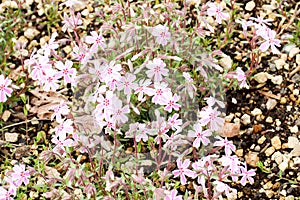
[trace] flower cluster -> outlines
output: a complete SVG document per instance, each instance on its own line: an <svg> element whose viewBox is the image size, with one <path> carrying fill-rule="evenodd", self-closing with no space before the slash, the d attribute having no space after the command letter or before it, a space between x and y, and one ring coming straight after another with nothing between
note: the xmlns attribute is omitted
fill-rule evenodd
<svg viewBox="0 0 300 200"><path fill-rule="evenodd" d="M25 170L25 165L21 164L17 165L15 165L11 171L7 173L10 176L5 177L5 181L9 184L5 187L0 187L0 199L3 200L10 200L14 199L11 197L16 197L17 193L17 189L24 183L24 185L28 185L30 176L29 171Z"/></svg>
<svg viewBox="0 0 300 200"><path fill-rule="evenodd" d="M11 94L13 91L12 89L8 87L11 83L12 81L10 79L6 78L4 78L4 75L0 75L0 102L6 102L7 100L7 96L11 96Z"/></svg>
<svg viewBox="0 0 300 200"><path fill-rule="evenodd" d="M70 7L71 15L64 13L63 31L74 35L72 43L73 50L71 54L73 61L61 58L57 50L60 44L56 39L58 33L54 33L48 43L32 54L25 64L30 67L30 76L40 84L45 91L56 91L62 87L62 83L71 83L73 87L85 86L82 98L85 104L76 114L87 113L84 117L70 115L72 103L63 101L49 109L53 111L51 118L57 123L52 140L53 146L51 154L60 157L65 170L64 176L54 178L58 181L84 190L80 197L95 198L99 191L105 191L104 199L109 199L119 191L125 189L125 195L129 196L127 181L133 182L135 191L139 189L146 195L150 193L158 199L179 200L184 199L171 184L165 184L168 176L178 177L182 185L187 184L188 179L192 180L198 192L202 191L206 199L215 199L224 193L229 197L230 193L236 193L236 190L230 187L228 182L253 183L254 170L248 170L246 164L241 162L234 154L236 148L230 140L217 136L225 124L220 109L225 109L225 104L212 95L205 99L207 105L198 112L189 103L194 104L199 82L194 72L200 70L203 80L209 80L211 71L217 71L219 75L224 71L213 56L220 55L219 49L208 54L198 51L200 55L199 67L194 71L184 68L181 61L188 56L193 45L189 44L183 55L180 48L187 43L183 41L192 35L206 35L200 24L196 33L190 34L184 30L181 18L186 24L184 13L177 12L172 3L168 3L163 17L168 20L172 18L176 21L147 27L137 21L131 22L125 14L123 20L119 15L124 14L127 7L119 4L112 6L113 14L111 20L120 19L122 26L118 31L114 23L104 22L100 29L80 38L77 30L83 22L80 18L80 14L75 14L72 6L77 1L69 0L64 5ZM141 155L146 145L150 150L150 155L161 179L161 184L158 189L156 184L143 175L144 168L139 166ZM215 3L209 3L200 11L204 25L210 32L214 31L207 21L206 16L214 16L219 24L229 19L228 13L223 12L223 7ZM271 30L262 31L266 26L266 21L259 22L243 22L243 29L247 31L247 26L255 25L257 35L267 40L259 47L262 51L279 44ZM237 79L239 86L248 88L246 75L239 66L234 72L227 72L223 77ZM121 140L129 144L133 141L134 153L123 163L119 157L122 146ZM72 158L74 152L89 156L89 165L83 166L80 162L80 155L77 160ZM138 6L142 10L146 24L158 24L148 22L155 15L143 6ZM12 92L6 88L11 83L3 78L4 97ZM120 177L114 173L119 167L131 175L125 174ZM171 162L176 157L177 169L170 171ZM44 193L45 197L54 198L57 191ZM194 152L195 163L185 157ZM225 152L219 155L208 153L221 149ZM16 185L29 182L14 180ZM44 153L42 158L49 158L51 153ZM79 72L75 70L74 63L78 63ZM69 193L66 198L76 198ZM204 70L203 66L208 66L209 70ZM104 183L103 187L94 183ZM151 188L148 193L145 186ZM187 118L190 113L193 119ZM204 148L208 154L204 156ZM133 16L135 11L129 11ZM146 32L140 27L146 27ZM166 165L162 173L161 168Z"/></svg>

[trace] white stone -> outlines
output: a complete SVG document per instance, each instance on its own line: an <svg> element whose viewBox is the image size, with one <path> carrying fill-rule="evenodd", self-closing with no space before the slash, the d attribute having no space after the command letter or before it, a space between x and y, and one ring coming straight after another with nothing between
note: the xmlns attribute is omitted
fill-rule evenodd
<svg viewBox="0 0 300 200"><path fill-rule="evenodd" d="M255 80L259 83L264 83L268 80L269 74L264 72L259 72L261 73L256 74L254 77Z"/></svg>
<svg viewBox="0 0 300 200"><path fill-rule="evenodd" d="M278 165L282 163L283 159L283 157L282 153L281 153L279 151L275 152L272 156L271 159L275 161Z"/></svg>
<svg viewBox="0 0 300 200"><path fill-rule="evenodd" d="M265 152L266 156L268 157L272 155L275 151L275 149L272 145L271 147L267 148Z"/></svg>
<svg viewBox="0 0 300 200"><path fill-rule="evenodd" d="M264 135L260 137L257 142L259 144L263 144L265 142L266 138Z"/></svg>
<svg viewBox="0 0 300 200"><path fill-rule="evenodd" d="M288 167L288 160L287 159L283 159L285 160L280 164L278 165L280 166L278 166L281 171L284 172Z"/></svg>
<svg viewBox="0 0 300 200"><path fill-rule="evenodd" d="M275 136L271 139L271 143L273 147L277 150L281 149L281 141L279 137L280 136Z"/></svg>
<svg viewBox="0 0 300 200"><path fill-rule="evenodd" d="M262 111L260 109L256 108L252 111L251 110L251 114L254 116L261 115L262 113Z"/></svg>
<svg viewBox="0 0 300 200"><path fill-rule="evenodd" d="M266 120L267 123L273 123L273 121L272 117L268 116Z"/></svg>
<svg viewBox="0 0 300 200"><path fill-rule="evenodd" d="M219 64L225 69L230 69L232 66L233 62L231 58L230 57L230 56L225 55L224 57L220 59Z"/></svg>
<svg viewBox="0 0 300 200"><path fill-rule="evenodd" d="M277 102L275 99L270 99L272 98L268 99L267 103L266 104L266 108L269 110L271 110L276 106Z"/></svg>
<svg viewBox="0 0 300 200"><path fill-rule="evenodd" d="M241 118L241 123L244 123L242 124L247 125L251 123L251 118L248 114L244 114Z"/></svg>
<svg viewBox="0 0 300 200"><path fill-rule="evenodd" d="M232 113L231 113L229 115L225 117L225 121L228 122L232 122L230 121L234 118L234 114Z"/></svg>
<svg viewBox="0 0 300 200"><path fill-rule="evenodd" d="M10 142L17 142L18 140L18 133L5 133L5 141Z"/></svg>
<svg viewBox="0 0 300 200"><path fill-rule="evenodd" d="M24 35L25 37L31 40L41 32L36 29L32 28L29 28L25 30Z"/></svg>
<svg viewBox="0 0 300 200"><path fill-rule="evenodd" d="M12 113L8 110L5 110L2 115L1 117L4 122L6 122L9 118L11 114Z"/></svg>
<svg viewBox="0 0 300 200"><path fill-rule="evenodd" d="M283 81L283 77L280 75L276 76L273 76L271 79L271 81L275 84L280 85Z"/></svg>
<svg viewBox="0 0 300 200"><path fill-rule="evenodd" d="M294 47L293 49L292 47L289 53L289 57L292 58L297 54L300 52L300 49L298 47Z"/></svg>
<svg viewBox="0 0 300 200"><path fill-rule="evenodd" d="M298 138L293 136L289 136L291 137L288 137L288 148L293 148L298 145L300 145L299 142Z"/></svg>
<svg viewBox="0 0 300 200"><path fill-rule="evenodd" d="M285 60L281 59L276 60L274 61L275 65L275 66L278 70L282 69L285 64L286 64Z"/></svg>
<svg viewBox="0 0 300 200"><path fill-rule="evenodd" d="M289 127L289 128L292 134L293 133L298 133L298 126L296 125L292 127Z"/></svg>
<svg viewBox="0 0 300 200"><path fill-rule="evenodd" d="M296 62L299 66L300 64L300 54L297 54L296 57Z"/></svg>
<svg viewBox="0 0 300 200"><path fill-rule="evenodd" d="M245 7L245 10L250 11L252 11L255 7L255 2L253 1L251 1L247 3Z"/></svg>

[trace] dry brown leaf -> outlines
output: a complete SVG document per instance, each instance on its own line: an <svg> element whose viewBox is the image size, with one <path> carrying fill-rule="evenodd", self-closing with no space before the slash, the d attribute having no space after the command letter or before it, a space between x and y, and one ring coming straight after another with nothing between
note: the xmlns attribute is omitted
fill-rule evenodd
<svg viewBox="0 0 300 200"><path fill-rule="evenodd" d="M30 110L29 111L30 113L37 114L37 117L40 119L50 118L53 111L48 110L51 108L51 107L56 105L59 104L61 100L67 101L61 94L53 92L42 92L38 87L33 90L30 91L31 94L35 96L35 97L32 98L30 103L31 103L32 106Z"/></svg>
<svg viewBox="0 0 300 200"><path fill-rule="evenodd" d="M221 136L230 138L231 137L237 136L239 134L240 128L240 123L231 123L225 122L224 127L222 131Z"/></svg>

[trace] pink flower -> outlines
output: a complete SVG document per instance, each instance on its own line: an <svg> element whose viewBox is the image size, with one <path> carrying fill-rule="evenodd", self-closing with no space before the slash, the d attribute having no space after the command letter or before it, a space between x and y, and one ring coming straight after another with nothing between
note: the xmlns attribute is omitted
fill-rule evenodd
<svg viewBox="0 0 300 200"><path fill-rule="evenodd" d="M224 139L219 136L214 137L217 139L219 139L219 141L216 141L214 144L214 146L218 146L223 147L225 148L225 152L226 156L231 156L229 155L233 152L235 152L236 148L232 141L228 141L227 137Z"/></svg>
<svg viewBox="0 0 300 200"><path fill-rule="evenodd" d="M196 131L191 131L191 129L188 133L189 138L190 137L194 137L196 138L193 143L193 147L198 148L200 147L200 142L202 142L206 147L210 142L210 141L207 137L211 136L211 134L210 130L208 130L202 131L202 126L199 124L195 124L194 126L194 130Z"/></svg>
<svg viewBox="0 0 300 200"><path fill-rule="evenodd" d="M172 108L173 109L177 111L178 111L181 106L180 104L176 103L180 99L178 95L176 93L173 97L171 92L170 91L169 95L166 95L167 98L163 98L161 101L162 105L165 105L164 111L165 110L169 112L172 112Z"/></svg>
<svg viewBox="0 0 300 200"><path fill-rule="evenodd" d="M66 102L62 100L59 105L52 106L49 110L54 110L54 112L51 116L51 120L53 120L56 116L56 121L60 123L61 121L62 123L62 115L68 115L70 111L68 106Z"/></svg>
<svg viewBox="0 0 300 200"><path fill-rule="evenodd" d="M88 48L86 45L83 45L79 47L75 44L73 50L72 54L71 54L73 58L79 60L82 65L85 66L87 62L91 56Z"/></svg>
<svg viewBox="0 0 300 200"><path fill-rule="evenodd" d="M140 142L142 139L145 143L146 142L148 141L148 137L147 133L151 133L151 129L146 128L146 124L138 124L138 130L136 132L135 138L136 142Z"/></svg>
<svg viewBox="0 0 300 200"><path fill-rule="evenodd" d="M87 36L86 38L86 42L89 44L93 44L91 48L92 53L93 52L95 52L99 49L97 48L100 47L103 49L106 48L106 44L103 42L105 42L104 37L103 39L101 32L99 35L96 31L92 31L91 34L93 36Z"/></svg>
<svg viewBox="0 0 300 200"><path fill-rule="evenodd" d="M33 67L32 72L31 70L31 75L34 80L41 80L45 74L46 71L50 69L51 69L52 66L49 63L49 58L45 56L38 56L38 62L35 60L30 61L33 62L30 64L36 64Z"/></svg>
<svg viewBox="0 0 300 200"><path fill-rule="evenodd" d="M252 25L253 23L255 27L257 29L262 26L271 25L271 23L268 23L274 20L270 19L264 19L261 17L253 18L255 17L250 17L249 19L253 20L258 23L254 23L252 21Z"/></svg>
<svg viewBox="0 0 300 200"><path fill-rule="evenodd" d="M119 83L117 84L117 88L120 92L120 90L124 90L124 94L128 95L127 96L127 101L131 100L130 99L131 93L132 95L132 90L134 90L139 86L134 82L136 78L136 76L134 74L128 73L126 75L121 77Z"/></svg>
<svg viewBox="0 0 300 200"><path fill-rule="evenodd" d="M101 112L101 114L103 110L106 116L107 115L111 115L112 113L113 106L113 102L115 99L116 98L113 92L111 91L106 91L105 96L105 98L103 95L99 95L98 99L97 97L97 102L99 103L96 108L97 113L98 112Z"/></svg>
<svg viewBox="0 0 300 200"><path fill-rule="evenodd" d="M74 81L76 71L73 67L72 69L73 62L68 60L67 60L64 65L61 61L58 61L55 66L57 67L56 68L60 70L60 71L56 73L58 74L56 74L58 78L64 77L64 81L67 83L71 83L75 81L75 79Z"/></svg>
<svg viewBox="0 0 300 200"><path fill-rule="evenodd" d="M4 80L4 75L0 75L0 102L6 102L7 100L7 96L9 96L10 97L12 92L14 91L12 89L8 87L12 82L10 79L6 78Z"/></svg>
<svg viewBox="0 0 300 200"><path fill-rule="evenodd" d="M129 106L127 105L123 107L122 106L122 101L118 99L116 99L113 103L113 117L115 121L123 124L128 121L128 117L124 114L126 114L130 112Z"/></svg>
<svg viewBox="0 0 300 200"><path fill-rule="evenodd" d="M182 200L182 195L177 196L178 191L174 189L170 192L171 193L167 195L164 200Z"/></svg>
<svg viewBox="0 0 300 200"><path fill-rule="evenodd" d="M47 43L42 46L40 50L38 50L38 53L42 53L43 52L45 57L49 57L52 49L53 50L54 50L58 48L59 46L59 45L56 41L55 43L55 39L58 35L57 32L53 32L55 33L52 33L51 37L48 43L47 45Z"/></svg>
<svg viewBox="0 0 300 200"><path fill-rule="evenodd" d="M275 40L276 34L276 32L270 29L267 29L267 32L263 35L262 36L266 41L260 45L259 49L263 52L267 51L267 49L271 46L272 53L276 54L280 54L280 52L275 46L279 47L281 46L280 44L280 40L276 39Z"/></svg>
<svg viewBox="0 0 300 200"><path fill-rule="evenodd" d="M173 173L173 174L175 178L179 176L180 176L180 180L182 185L185 185L187 181L185 176L191 177L194 178L197 176L196 173L191 170L188 169L188 168L190 164L190 160L188 159L187 159L182 163L183 162L179 159L177 159L177 164L178 170L174 170Z"/></svg>
<svg viewBox="0 0 300 200"><path fill-rule="evenodd" d="M248 27L254 24L252 21L247 21L243 19L241 20L237 20L238 23L241 23L244 33L246 32Z"/></svg>
<svg viewBox="0 0 300 200"><path fill-rule="evenodd" d="M120 71L122 70L122 66L120 64L116 64L115 66L115 61L111 61L110 63L103 66L103 74L102 76L104 80L104 82L108 84L108 83L113 81L114 80L119 81L121 77Z"/></svg>
<svg viewBox="0 0 300 200"><path fill-rule="evenodd" d="M160 24L158 25L154 27L153 27L152 31L152 35L156 37L156 41L158 44L162 44L163 46L167 44L168 40L170 40L171 35L169 31L168 32L169 28Z"/></svg>
<svg viewBox="0 0 300 200"><path fill-rule="evenodd" d="M223 13L222 10L223 10L221 6L219 5L214 4L216 3L210 3L209 5L209 9L207 10L207 14L210 16L216 16L216 20L220 25L222 22L222 20L226 20L230 17L229 16L227 13Z"/></svg>
<svg viewBox="0 0 300 200"><path fill-rule="evenodd" d="M238 80L239 86L240 88L244 88L249 89L249 86L247 84L247 77L243 70L239 67L237 67L236 72L236 79Z"/></svg>
<svg viewBox="0 0 300 200"><path fill-rule="evenodd" d="M194 84L194 80L191 77L189 73L185 72L183 72L183 75L186 81L185 86L185 90L188 94L191 99L193 99L195 93L197 89Z"/></svg>
<svg viewBox="0 0 300 200"><path fill-rule="evenodd" d="M29 172L25 170L25 165L19 164L21 165L15 165L13 168L13 173L11 175L12 180L14 181L17 187L19 187L23 182L26 186L29 182L29 179L28 179L30 176Z"/></svg>
<svg viewBox="0 0 300 200"><path fill-rule="evenodd" d="M68 17L68 16L65 11L64 14L64 20L61 22L64 24L62 28L62 31L65 32L67 30L71 32L73 32L73 31L77 26L82 24L82 20L80 18L80 12L79 14L78 12L76 17L74 13L73 12L71 17Z"/></svg>
<svg viewBox="0 0 300 200"><path fill-rule="evenodd" d="M43 86L43 90L47 92L52 91L56 92L55 91L59 88L58 82L57 71L51 68L45 71L45 75L42 78L41 83Z"/></svg>
<svg viewBox="0 0 300 200"><path fill-rule="evenodd" d="M247 170L246 162L245 164L244 162L245 167L242 167L241 165L240 169L243 177L242 176L241 183L244 187L245 186L247 181L248 180L250 184L253 184L254 183L254 179L251 177L256 175L255 170L251 169L252 170Z"/></svg>
<svg viewBox="0 0 300 200"><path fill-rule="evenodd" d="M240 162L238 157L235 155L231 155L233 156L222 156L219 160L222 164L224 166L229 166L229 169L231 173L235 173L239 171L240 167L239 166L241 162Z"/></svg>
<svg viewBox="0 0 300 200"><path fill-rule="evenodd" d="M218 104L220 108L225 108L225 106L224 102L220 101L215 98L210 96L211 97L205 98L203 99L207 101L206 102L208 105L209 106L211 107L215 105L216 104Z"/></svg>
<svg viewBox="0 0 300 200"><path fill-rule="evenodd" d="M171 126L172 130L176 130L175 129L179 131L183 130L182 129L180 126L182 125L182 119L178 119L179 115L180 114L175 113L173 116L168 119L168 124Z"/></svg>
<svg viewBox="0 0 300 200"><path fill-rule="evenodd" d="M13 200L12 196L11 198L12 192L10 191L8 191L2 187L0 187L0 200Z"/></svg>
<svg viewBox="0 0 300 200"><path fill-rule="evenodd" d="M54 147L52 151L57 154L60 155L64 156L66 153L65 151L65 147L70 147L73 143L74 141L71 139L66 139L66 135L61 134L61 135L53 137L51 141L53 143L57 145Z"/></svg>
<svg viewBox="0 0 300 200"><path fill-rule="evenodd" d="M154 102L156 104L162 104L162 99L167 99L169 94L171 93L171 92L170 88L167 88L167 85L164 83L158 84L160 83L154 83L155 92L153 97L152 98L152 102Z"/></svg>
<svg viewBox="0 0 300 200"><path fill-rule="evenodd" d="M220 181L217 180L213 182L215 185L216 191L221 193L225 192L226 196L229 197L230 195L230 191L231 191L236 194L238 192L235 189L231 188L226 184Z"/></svg>
<svg viewBox="0 0 300 200"><path fill-rule="evenodd" d="M166 66L166 64L159 58L154 58L154 60L153 61L149 61L147 65L146 66L149 70L146 71L147 76L150 78L152 78L154 75L154 82L160 82L163 78L163 76L167 76L169 71L169 70L165 68Z"/></svg>
<svg viewBox="0 0 300 200"><path fill-rule="evenodd" d="M141 101L143 100L143 97L144 93L148 95L149 96L150 96L154 95L154 91L153 89L148 87L152 83L150 79L146 79L145 81L144 79L139 81L139 86L135 89L135 93L133 94L138 94L138 100Z"/></svg>
<svg viewBox="0 0 300 200"><path fill-rule="evenodd" d="M67 119L67 120L60 124L54 129L57 136L62 135L67 135L67 133L72 134L74 130L72 125L73 123L71 119Z"/></svg>
<svg viewBox="0 0 300 200"><path fill-rule="evenodd" d="M204 109L205 110L200 111L200 118L201 116L200 123L202 125L207 125L209 122L209 127L211 131L218 131L224 124L225 120L222 118L217 116L220 115L220 112L216 110L218 109L217 107L213 108L209 106Z"/></svg>

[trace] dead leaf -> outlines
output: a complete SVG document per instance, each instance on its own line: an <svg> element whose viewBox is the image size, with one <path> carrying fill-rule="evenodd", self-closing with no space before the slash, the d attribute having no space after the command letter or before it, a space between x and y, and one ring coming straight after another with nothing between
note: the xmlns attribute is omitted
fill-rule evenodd
<svg viewBox="0 0 300 200"><path fill-rule="evenodd" d="M240 123L231 123L225 122L224 127L222 131L221 136L230 138L231 137L237 136L239 134L240 128Z"/></svg>

